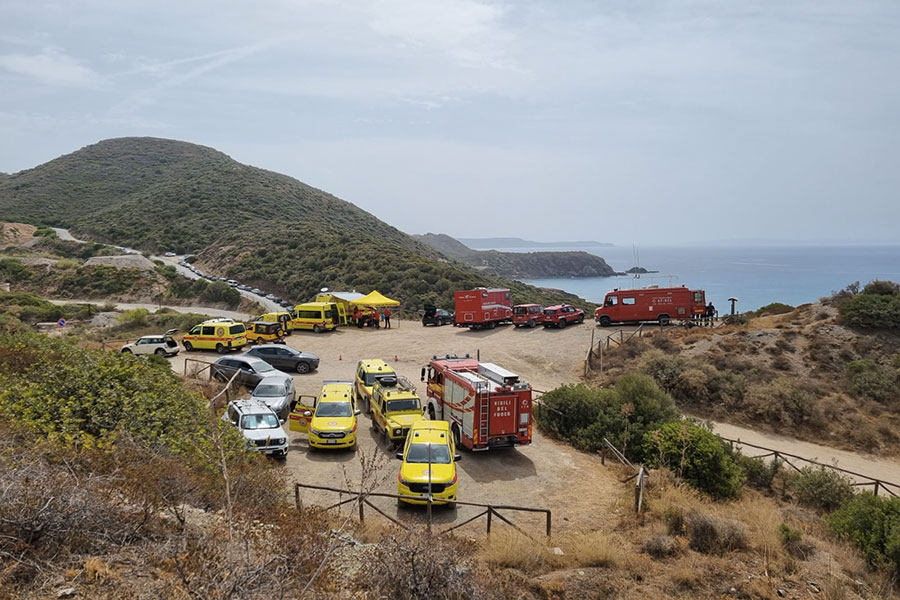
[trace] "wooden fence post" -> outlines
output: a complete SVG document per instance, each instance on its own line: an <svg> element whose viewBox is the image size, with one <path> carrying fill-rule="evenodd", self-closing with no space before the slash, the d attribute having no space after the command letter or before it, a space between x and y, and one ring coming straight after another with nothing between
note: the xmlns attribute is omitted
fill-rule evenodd
<svg viewBox="0 0 900 600"><path fill-rule="evenodd" d="M360 523L364 523L364 501L363 503L361 496L358 503L359 505L359 515Z"/></svg>

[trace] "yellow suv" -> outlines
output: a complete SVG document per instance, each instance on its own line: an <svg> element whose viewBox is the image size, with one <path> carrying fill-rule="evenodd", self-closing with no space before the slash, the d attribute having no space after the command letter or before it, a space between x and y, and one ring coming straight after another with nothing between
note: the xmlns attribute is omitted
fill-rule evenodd
<svg viewBox="0 0 900 600"><path fill-rule="evenodd" d="M417 395L415 387L404 377L383 377L374 383L372 395L372 425L384 438L387 442L399 445L405 440L410 429L414 423L424 419L421 401Z"/></svg>
<svg viewBox="0 0 900 600"><path fill-rule="evenodd" d="M284 328L283 324L277 321L255 321L246 324L246 336L249 343L263 344L264 343L284 343Z"/></svg>
<svg viewBox="0 0 900 600"><path fill-rule="evenodd" d="M255 321L278 322L282 324L282 328L286 335L291 335L292 329L293 331L292 317L291 313L286 311L279 311L277 312L272 312L266 313L258 317Z"/></svg>
<svg viewBox="0 0 900 600"><path fill-rule="evenodd" d="M182 343L186 351L201 350L215 350L221 354L247 346L246 329L244 324L233 320L224 318L205 321L192 328L183 338Z"/></svg>
<svg viewBox="0 0 900 600"><path fill-rule="evenodd" d="M456 499L458 486L456 464L463 457L455 452L455 448L448 421L439 421L423 420L413 424L407 437L403 451L396 454L396 458L403 460L398 477L398 503L426 504L430 493L434 504L453 504Z"/></svg>
<svg viewBox="0 0 900 600"><path fill-rule="evenodd" d="M357 440L357 416L360 412L355 406L352 396L352 382L346 381L326 380L319 395L311 408L302 397L294 407L289 418L289 430L308 433L309 448L355 448Z"/></svg>
<svg viewBox="0 0 900 600"><path fill-rule="evenodd" d="M368 413L372 414L372 403L371 401L374 383L379 379L386 378L392 378L396 379L396 372L385 361L378 359L364 359L359 361L356 371L356 376L354 384L354 393L357 404L361 401L365 401Z"/></svg>

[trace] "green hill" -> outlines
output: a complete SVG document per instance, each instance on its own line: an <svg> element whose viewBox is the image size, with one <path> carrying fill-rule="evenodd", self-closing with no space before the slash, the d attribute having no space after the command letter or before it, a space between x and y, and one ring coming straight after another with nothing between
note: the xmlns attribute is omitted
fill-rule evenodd
<svg viewBox="0 0 900 600"><path fill-rule="evenodd" d="M366 290L374 288L399 298L408 308L419 308L425 301L451 303L453 290L479 286L509 286L517 302L573 301L572 295L537 288L480 273L462 263L446 259L432 249L350 203L284 175L238 163L215 149L177 141L153 138L122 138L103 141L39 166L0 179L0 212L5 220L69 228L76 237L155 252L197 253L199 264L211 272L262 287L295 300L309 299L322 287Z"/></svg>

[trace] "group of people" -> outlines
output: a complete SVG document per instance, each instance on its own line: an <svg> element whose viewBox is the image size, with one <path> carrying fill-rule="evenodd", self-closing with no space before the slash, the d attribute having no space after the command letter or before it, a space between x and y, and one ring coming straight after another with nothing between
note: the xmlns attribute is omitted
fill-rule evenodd
<svg viewBox="0 0 900 600"><path fill-rule="evenodd" d="M359 306L354 306L351 316L353 322L355 322L357 327L361 328L365 326L371 326L376 328L380 328L383 322L385 329L391 329L391 324L390 320L392 313L389 307L381 311L375 307L370 310L360 310Z"/></svg>

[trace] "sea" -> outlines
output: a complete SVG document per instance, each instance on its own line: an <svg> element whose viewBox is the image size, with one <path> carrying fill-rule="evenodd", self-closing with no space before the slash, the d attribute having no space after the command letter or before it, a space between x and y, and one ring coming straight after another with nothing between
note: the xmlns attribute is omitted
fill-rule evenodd
<svg viewBox="0 0 900 600"><path fill-rule="evenodd" d="M658 273L644 274L637 278L630 276L584 278L552 278L524 280L528 284L565 290L593 302L601 302L606 292L615 288L628 289L651 285L668 286L684 286L704 290L721 314L729 308L728 298L737 297L736 312L743 312L756 309L775 301L795 306L816 301L857 281L862 285L876 279L900 282L900 244L864 245L759 245L649 246L632 247L627 246L567 248L563 246L551 248L505 248L501 250L521 252L557 250L583 250L601 257L616 271L624 271L636 265Z"/></svg>

